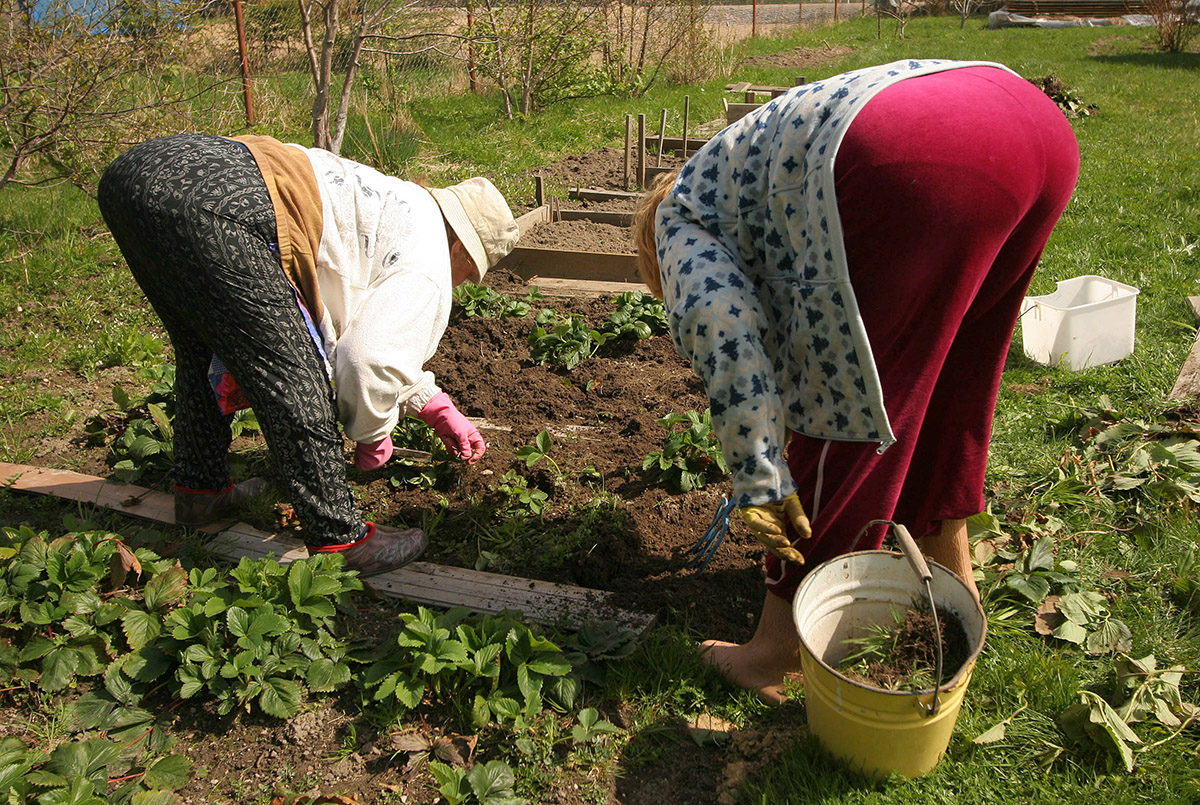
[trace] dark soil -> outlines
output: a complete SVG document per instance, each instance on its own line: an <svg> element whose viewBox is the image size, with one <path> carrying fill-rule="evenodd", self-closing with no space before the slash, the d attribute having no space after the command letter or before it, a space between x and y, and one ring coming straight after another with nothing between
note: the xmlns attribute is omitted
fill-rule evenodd
<svg viewBox="0 0 1200 805"><path fill-rule="evenodd" d="M965 662L970 653L970 644L960 619L948 610L938 607L937 628L932 614L927 607L907 610L901 623L896 626L894 648L881 657L866 664L865 670L856 665L856 673L841 669L847 677L882 690L899 691L930 689L932 685L912 682L914 675L920 674L922 678L936 678L938 639L939 631L941 636L943 657L942 683L952 679Z"/></svg>

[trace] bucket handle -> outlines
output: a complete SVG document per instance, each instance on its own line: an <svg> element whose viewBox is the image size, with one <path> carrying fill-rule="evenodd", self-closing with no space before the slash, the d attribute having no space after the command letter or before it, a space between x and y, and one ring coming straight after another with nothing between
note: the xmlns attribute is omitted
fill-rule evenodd
<svg viewBox="0 0 1200 805"><path fill-rule="evenodd" d="M931 717L938 712L940 705L939 696L943 673L943 644L936 604L932 591L932 573L922 553L907 528L900 523L892 523L894 533L911 567L924 584L929 601L937 641L936 664L936 676L932 702L927 705L922 702L920 704L927 717Z"/></svg>
<svg viewBox="0 0 1200 805"><path fill-rule="evenodd" d="M926 717L931 717L937 714L940 708L940 690L943 674L943 644L935 599L932 592L932 573L920 549L908 530L904 525L888 520L875 520L866 524L856 537L853 548L855 548L869 526L883 524L890 525L902 551L914 572L924 584L934 624L934 630L937 641L936 660L936 676L932 702L928 705L918 699L918 705Z"/></svg>

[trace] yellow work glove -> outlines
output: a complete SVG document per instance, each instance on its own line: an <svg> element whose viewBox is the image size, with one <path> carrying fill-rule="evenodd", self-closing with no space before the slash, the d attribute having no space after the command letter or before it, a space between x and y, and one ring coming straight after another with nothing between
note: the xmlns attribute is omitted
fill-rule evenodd
<svg viewBox="0 0 1200 805"><path fill-rule="evenodd" d="M779 501L755 506L742 507L739 512L757 540L765 546L769 552L781 559L804 565L803 555L791 546L787 531L786 524L790 523L798 535L804 540L812 537L810 522L795 492Z"/></svg>

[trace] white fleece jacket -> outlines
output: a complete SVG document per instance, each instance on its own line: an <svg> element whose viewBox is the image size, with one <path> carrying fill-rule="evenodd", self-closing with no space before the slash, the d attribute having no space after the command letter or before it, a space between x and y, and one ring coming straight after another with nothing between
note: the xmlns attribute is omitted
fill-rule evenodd
<svg viewBox="0 0 1200 805"><path fill-rule="evenodd" d="M448 323L452 300L452 278L447 239L441 210L427 189L319 149L303 149L312 164L322 199L323 226L317 260L318 283L325 314L319 324L335 385L340 418L347 437L357 442L376 442L390 434L402 414L417 414L439 390L432 373L422 368L435 352Z"/></svg>

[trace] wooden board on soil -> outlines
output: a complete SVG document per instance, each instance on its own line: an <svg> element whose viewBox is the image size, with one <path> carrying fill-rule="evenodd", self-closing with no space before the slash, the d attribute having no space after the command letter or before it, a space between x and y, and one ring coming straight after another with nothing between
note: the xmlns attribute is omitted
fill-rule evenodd
<svg viewBox="0 0 1200 805"><path fill-rule="evenodd" d="M621 609L612 604L610 593L573 586L415 561L398 570L363 579L364 584L386 596L446 608L461 606L476 612L493 613L512 609L540 623L575 622L610 620L640 635L654 624L655 616ZM55 496L174 526L173 497L165 493L134 485L121 484L73 472L0 462L0 485L27 492ZM217 531L208 545L218 556L235 562L243 557L255 559L271 556L285 564L309 556L303 543L289 536L261 531L243 523L222 523L204 529L210 533Z"/></svg>

